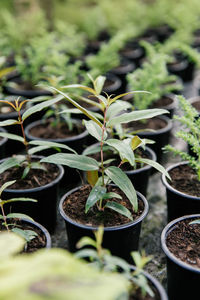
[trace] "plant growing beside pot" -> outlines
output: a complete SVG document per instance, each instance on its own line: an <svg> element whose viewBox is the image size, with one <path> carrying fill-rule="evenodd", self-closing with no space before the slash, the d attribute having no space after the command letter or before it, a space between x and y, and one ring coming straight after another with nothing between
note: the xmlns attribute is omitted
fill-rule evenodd
<svg viewBox="0 0 200 300"><path fill-rule="evenodd" d="M80 109L91 120L84 122L89 133L100 142L101 152L101 161L100 163L94 159L83 155L79 155L60 153L52 155L41 160L41 162L46 162L57 163L81 170L86 171L89 184L72 190L63 196L60 203L60 207L61 213L66 222L70 250L75 252L76 246L76 242L85 234L90 235L94 229L103 223L105 226L105 245L115 253L129 260L130 250L137 250L139 236L136 236L136 231L132 227L136 226L139 234L140 228L140 223L147 212L147 204L143 195L136 192L130 180L120 167L123 162L128 161L132 166L135 160L133 152L141 143L140 139L136 136L129 140L124 148L123 142L113 138L108 139L109 129L118 124L140 119L145 118L150 118L156 115L167 112L165 110L155 109L118 114L122 109L121 105L118 106L116 101L124 95L119 95L113 98L109 96L105 97L100 94L106 77L99 76L97 79L93 81L94 89L79 85L73 86L89 91L98 98L103 109L103 123L101 118L99 119L83 108L66 94L58 90L56 91L62 95L76 107ZM105 166L103 145L111 145L120 153L121 161L120 166ZM158 168L168 176L163 167ZM132 236L132 238L127 238L126 234ZM76 211L79 215L72 215ZM70 206L76 205L76 209ZM141 216L137 215L141 210ZM112 181L116 186L111 185ZM153 162L154 167L156 162ZM141 203L143 208L140 207Z"/></svg>
<svg viewBox="0 0 200 300"><path fill-rule="evenodd" d="M199 222L200 214L192 214L183 216L176 219L167 224L162 233L161 238L161 242L162 248L167 258L167 285L168 295L170 300L175 300L180 299L184 300L191 299L195 299L199 293L200 267L199 257L200 237L200 227Z"/></svg>
<svg viewBox="0 0 200 300"><path fill-rule="evenodd" d="M127 262L120 258L112 255L109 250L102 247L103 237L103 227L99 227L99 229L94 233L95 239L88 237L84 237L78 242L77 247L84 249L78 250L74 255L79 258L88 259L91 266L101 270L114 273L119 271L124 277L128 279L130 283L129 294L129 299L139 299L137 300L154 299L167 300L167 296L163 288L157 280L144 271L145 266L151 259L150 255L147 257L144 252L140 253L135 251L131 253L132 258L135 266L129 265Z"/></svg>
<svg viewBox="0 0 200 300"><path fill-rule="evenodd" d="M39 141L34 141L28 142L25 136L23 124L26 119L27 118L34 113L39 111L45 107L61 100L58 98L47 101L44 103L40 103L28 109L21 116L21 110L23 106L28 100L21 101L15 99L15 103L8 102L18 113L18 120L10 119L0 122L0 126L7 126L15 124L15 125L20 127L22 132L22 136L6 133L0 133L0 136L5 136L8 138L22 142L24 145L25 151L25 155L15 155L2 161L0 165L0 179L2 184L13 178L17 179L16 183L4 191L5 198L16 197L16 194L23 197L36 198L38 201L35 206L30 205L26 207L20 207L20 205L14 204L15 211L26 213L43 225L51 232L55 226L56 218L56 200L58 188L58 184L62 177L64 172L62 166L44 165L39 162L41 158L33 155L39 151L54 147L68 149L69 151L76 152L67 146L59 143ZM33 149L29 149L30 145L34 145ZM47 206L48 204L48 211L46 211Z"/></svg>
<svg viewBox="0 0 200 300"><path fill-rule="evenodd" d="M7 232L13 232L21 236L25 241L24 252L32 252L38 249L45 247L49 248L51 245L51 240L50 236L48 232L44 227L37 223L31 218L25 214L17 213L10 213L6 215L4 209L5 204L11 203L19 201L26 202L36 202L37 200L30 198L24 198L20 197L16 198L12 198L7 200L2 200L2 194L5 189L10 186L16 182L16 180L10 181L3 184L0 190L0 206L1 212L0 217L1 227L0 231L4 231L7 230Z"/></svg>
<svg viewBox="0 0 200 300"><path fill-rule="evenodd" d="M175 155L177 155L184 161L171 166L167 169L172 179L171 183L163 176L162 178L163 182L166 187L167 194L168 216L169 221L187 214L198 213L200 212L200 141L200 122L199 113L183 96L178 96L178 98L183 115L179 116L174 116L175 119L178 120L183 127L174 135L179 138L188 144L195 155L190 154L185 151L177 149L170 145L165 146L164 151L171 151Z"/></svg>

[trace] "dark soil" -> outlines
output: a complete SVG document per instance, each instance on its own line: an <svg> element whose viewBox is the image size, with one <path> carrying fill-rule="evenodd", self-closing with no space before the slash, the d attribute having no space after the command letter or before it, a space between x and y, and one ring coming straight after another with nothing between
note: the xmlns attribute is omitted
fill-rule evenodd
<svg viewBox="0 0 200 300"><path fill-rule="evenodd" d="M13 185L8 188L11 189L28 189L35 188L41 186L43 186L51 182L56 179L59 173L59 169L56 165L52 164L43 163L42 165L45 166L46 170L36 169L31 169L25 179L21 179L24 169L23 167L14 167L7 170L0 174L0 185L2 186L4 183L12 180L15 179L16 181Z"/></svg>
<svg viewBox="0 0 200 300"><path fill-rule="evenodd" d="M46 246L46 238L43 232L38 228L33 225L20 221L16 219L13 219L9 220L11 224L16 224L14 225L9 227L10 229L16 227L17 227L24 230L31 230L37 233L37 236L29 242L28 242L26 246L22 252L25 253L31 253L41 248L45 248ZM0 232L3 230L5 230L5 226L2 226L2 224L0 224Z"/></svg>
<svg viewBox="0 0 200 300"><path fill-rule="evenodd" d="M72 219L79 223L91 226L96 226L103 225L107 227L112 226L116 226L128 223L131 221L124 216L107 208L103 212L99 212L96 205L91 208L87 214L85 214L85 204L91 190L91 187L88 185L84 185L77 191L67 197L63 204L63 208L66 214ZM143 212L144 206L143 202L139 198L139 204L138 202L139 207L137 213L133 212L131 203L122 191L117 187L109 186L108 188L108 192L115 192L119 194L123 198L121 199L112 198L111 200L119 203L123 205L127 208L132 212L133 219L137 219ZM107 202L104 200L104 204Z"/></svg>
<svg viewBox="0 0 200 300"><path fill-rule="evenodd" d="M142 296L141 289L138 289L130 294L129 299L130 300L161 300L160 296L156 288L152 285L150 281L148 281L148 283L154 294L154 296L152 297L148 294L147 293L144 297L143 294Z"/></svg>
<svg viewBox="0 0 200 300"><path fill-rule="evenodd" d="M127 128L129 128L129 132L132 131L134 131L144 129L145 132L145 129L159 130L167 126L167 122L159 118L153 117L155 118L148 119L145 123L140 121L134 121L123 125Z"/></svg>
<svg viewBox="0 0 200 300"><path fill-rule="evenodd" d="M193 101L192 106L196 108L196 110L200 112L200 100L195 102L194 103Z"/></svg>
<svg viewBox="0 0 200 300"><path fill-rule="evenodd" d="M159 108L164 107L170 105L173 101L171 98L164 96L155 102L153 104L151 107L152 108Z"/></svg>
<svg viewBox="0 0 200 300"><path fill-rule="evenodd" d="M199 182L195 172L190 166L186 165L181 165L169 171L169 173L172 179L169 183L172 187L179 191L192 196L200 197L200 180Z"/></svg>
<svg viewBox="0 0 200 300"><path fill-rule="evenodd" d="M171 233L168 234L166 242L169 249L174 255L182 261L193 266L194 267L200 268L200 225L198 224L189 224L193 219L186 219L188 220L183 220L177 223L174 229L169 232Z"/></svg>
<svg viewBox="0 0 200 300"><path fill-rule="evenodd" d="M80 123L78 126L78 124L74 126L72 131L71 132L66 124L66 122L60 125L59 127L53 126L53 120L51 119L44 123L40 124L36 126L30 130L30 134L35 137L45 139L62 139L78 135L79 134L84 130L82 125Z"/></svg>

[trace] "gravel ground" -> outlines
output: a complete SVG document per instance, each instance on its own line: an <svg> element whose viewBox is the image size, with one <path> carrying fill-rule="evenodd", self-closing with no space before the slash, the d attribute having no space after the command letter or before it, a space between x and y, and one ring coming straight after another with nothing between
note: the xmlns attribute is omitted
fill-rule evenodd
<svg viewBox="0 0 200 300"><path fill-rule="evenodd" d="M152 261L146 266L146 270L154 276L166 287L166 272L165 257L160 246L160 236L162 231L164 227L167 223L167 213L166 202L165 189L161 181L161 176L159 173L155 173L150 177L147 198L149 202L150 207L149 212L147 218L143 221L141 233L140 244L140 250L144 248L147 254L153 255ZM57 226L55 232L52 236L52 243L53 247L59 247L67 249L67 239L64 222L58 212ZM183 95L187 98L197 95L197 92L194 87L192 82L185 84ZM175 124L172 131L170 139L170 144L176 145L181 149L185 149L185 144L182 143L175 138L173 134L177 129L177 124ZM163 159L163 165L167 166L179 160L168 154L164 154ZM63 190L59 193L62 195L67 191Z"/></svg>

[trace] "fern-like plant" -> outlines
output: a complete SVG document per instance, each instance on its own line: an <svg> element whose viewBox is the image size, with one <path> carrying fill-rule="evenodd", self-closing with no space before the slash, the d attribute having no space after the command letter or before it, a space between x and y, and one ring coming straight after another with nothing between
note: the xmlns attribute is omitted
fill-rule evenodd
<svg viewBox="0 0 200 300"><path fill-rule="evenodd" d="M176 132L175 136L181 139L187 143L191 148L191 149L195 155L194 156L188 153L178 149L170 145L165 146L164 149L166 151L170 151L175 154L173 155L178 155L184 160L188 161L188 164L192 167L190 168L194 169L197 175L199 182L200 180L200 120L198 111L182 96L178 96L179 103L183 113L183 115L181 116L174 115L174 119L179 121L183 126L178 132Z"/></svg>

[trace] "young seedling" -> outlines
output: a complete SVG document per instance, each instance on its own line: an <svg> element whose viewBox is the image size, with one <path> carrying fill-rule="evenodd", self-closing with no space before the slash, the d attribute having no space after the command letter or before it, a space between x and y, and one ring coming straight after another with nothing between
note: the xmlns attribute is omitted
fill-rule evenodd
<svg viewBox="0 0 200 300"><path fill-rule="evenodd" d="M195 172L199 181L200 181L200 123L199 112L182 96L178 96L180 107L183 113L183 115L179 116L174 116L174 119L179 121L182 126L183 124L183 126L175 135L176 137L181 139L187 143L191 148L191 149L195 155L192 155L184 151L177 149L174 147L170 145L165 146L164 149L165 151L169 151L176 155L180 156L182 159L188 161L188 163Z"/></svg>
<svg viewBox="0 0 200 300"><path fill-rule="evenodd" d="M28 216L24 214L18 213L10 213L6 215L4 209L4 205L10 203L19 201L23 201L36 202L38 201L32 198L23 197L13 198L7 200L3 200L2 198L2 194L4 190L16 182L16 180L12 180L14 181L9 181L3 184L1 188L0 189L0 210L1 208L0 220L2 220L2 224L8 232L14 232L16 233L25 239L26 243L26 244L36 237L37 233L31 230L24 230L14 222L14 223L7 222L14 219L26 219L30 220L34 220Z"/></svg>
<svg viewBox="0 0 200 300"><path fill-rule="evenodd" d="M93 88L77 84L64 87L67 88L79 88L89 92L97 98L102 109L103 117L99 118L81 106L66 94L52 87L52 89L62 95L70 102L90 119L89 121L84 121L86 128L91 136L95 138L100 144L100 153L101 159L100 163L92 158L82 155L59 153L42 159L42 162L48 162L66 165L70 167L85 171L87 171L87 176L89 184L93 187L86 202L85 209L86 214L95 204L99 212L103 212L107 208L111 209L123 215L132 220L132 213L124 206L118 202L111 199L122 199L119 194L112 192L108 192L108 185L112 182L124 193L132 205L133 211L137 212L138 208L137 194L129 178L120 168L121 164L126 161L130 163L133 167L135 163L134 151L142 142L139 137L135 136L126 143L117 139L109 138L109 133L116 125L146 118L150 118L157 115L168 112L165 110L157 109L129 112L124 112L121 103L116 101L128 93L126 93L114 97L106 95L106 97L101 95L101 93L106 77L100 76L95 80L91 79L93 84ZM114 166L105 167L104 158L104 146L111 146L120 154L121 162L118 167ZM168 176L166 172L162 166L153 163L155 167Z"/></svg>
<svg viewBox="0 0 200 300"><path fill-rule="evenodd" d="M152 258L151 256L146 256L144 252L140 253L135 251L131 253L131 255L136 266L135 270L132 270L130 266L126 261L121 258L112 255L109 250L102 247L104 229L101 225L95 233L94 231L95 239L89 237L85 237L81 238L77 245L78 250L83 247L85 248L76 252L75 256L79 258L89 259L91 265L103 271L110 272L120 272L132 283L130 293L133 294L140 288L142 296L148 294L153 298L154 294L148 283L147 278L143 275L143 270L145 266Z"/></svg>
<svg viewBox="0 0 200 300"><path fill-rule="evenodd" d="M4 100L0 100L0 103L6 103L12 107L14 111L18 113L18 120L10 119L0 122L0 126L6 126L13 125L20 126L21 130L22 136L15 135L15 134L1 132L0 136L17 141L22 142L24 146L25 150L25 155L16 155L7 159L0 164L0 173L2 173L6 170L13 167L18 166L22 166L24 170L22 176L22 180L26 177L30 170L31 169L39 169L46 170L44 166L38 162L34 162L32 159L32 155L42 150L50 148L62 148L66 149L74 153L76 152L69 147L60 143L37 141L38 140L28 142L25 135L24 128L24 121L31 115L41 110L46 107L48 107L59 101L60 101L60 97L56 97L58 98L51 99L38 104L26 110L22 116L21 111L23 107L29 100L24 100L20 102L19 98L13 102ZM29 150L30 145L36 146L30 149Z"/></svg>

